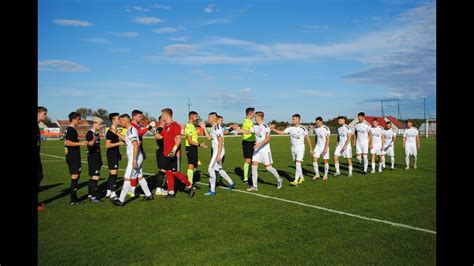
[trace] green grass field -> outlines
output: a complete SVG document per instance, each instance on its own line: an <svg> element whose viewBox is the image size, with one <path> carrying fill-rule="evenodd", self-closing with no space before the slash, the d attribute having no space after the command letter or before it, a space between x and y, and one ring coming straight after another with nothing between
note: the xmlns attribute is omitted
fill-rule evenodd
<svg viewBox="0 0 474 266"><path fill-rule="evenodd" d="M436 234L349 216L311 207L310 205L429 230L436 231L436 139L422 139L417 168L406 171L400 137L396 146L396 170L373 174L361 175L355 163L354 177L347 177L346 162L342 160L342 176L331 178L335 168L331 159L330 178L326 181L312 181L313 174L312 159L307 151L303 167L306 181L298 187L288 186L294 175L294 166L290 154L290 141L288 137L272 137L271 142L274 166L284 178L284 187L276 191L274 177L260 165L259 178L266 183L259 183L259 191L254 193L306 204L300 205L271 198L260 197L247 193L218 189L215 197L204 197L207 187L203 184L191 200L185 193L178 192L176 200L167 200L155 196L155 200L147 202L132 200L123 208L114 206L105 199L99 204L86 203L78 206L69 206L69 190L70 179L64 157L63 141L58 140L42 142L42 157L44 176L39 195L40 200L46 201L46 209L38 215L38 248L40 265L101 264L105 265L198 264L377 264L418 265L435 264ZM226 153L224 168L234 180L240 180L242 163L241 138L227 137L225 141ZM148 157L144 164L144 173L156 173L155 149L156 145L153 139L145 139L144 144ZM210 150L200 149L200 159L203 164L200 182L208 183L207 165L210 159ZM88 165L83 162L78 197L87 195ZM99 185L104 189L109 171L104 167ZM244 191L248 187L239 181L236 190ZM185 171L187 161L184 155L181 171ZM331 140L331 156L334 150L335 141L335 136ZM121 161L120 169L126 168L126 161ZM85 162L85 149L81 153ZM320 171L324 170L321 162Z"/></svg>

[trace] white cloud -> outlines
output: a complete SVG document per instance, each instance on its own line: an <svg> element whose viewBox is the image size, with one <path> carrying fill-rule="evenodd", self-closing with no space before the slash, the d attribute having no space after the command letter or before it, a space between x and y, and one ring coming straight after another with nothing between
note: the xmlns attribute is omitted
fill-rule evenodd
<svg viewBox="0 0 474 266"><path fill-rule="evenodd" d="M213 13L214 11L218 12L220 10L216 7L217 6L213 4L209 4L206 8L203 9L204 12L210 14L208 13Z"/></svg>
<svg viewBox="0 0 474 266"><path fill-rule="evenodd" d="M136 37L140 34L137 32L108 32L108 34L109 34L120 37L131 38Z"/></svg>
<svg viewBox="0 0 474 266"><path fill-rule="evenodd" d="M136 6L131 8L137 11L147 12L150 11L148 8L144 8L139 6Z"/></svg>
<svg viewBox="0 0 474 266"><path fill-rule="evenodd" d="M255 98L253 95L253 89L251 88L233 89L235 90L224 89L218 88L220 89L210 89L206 91L202 97L210 103L214 107L229 109L243 109L247 107L255 104Z"/></svg>
<svg viewBox="0 0 474 266"><path fill-rule="evenodd" d="M166 46L165 45L164 50L165 55L170 56L176 55L177 54L179 55L184 53L188 53L196 51L200 49L200 47L196 45L179 44L176 44L172 45Z"/></svg>
<svg viewBox="0 0 474 266"><path fill-rule="evenodd" d="M96 44L107 44L110 42L107 39L103 38L86 38L82 39L83 41Z"/></svg>
<svg viewBox="0 0 474 266"><path fill-rule="evenodd" d="M164 28L155 29L154 31L155 33L164 34L173 33L185 30L187 28L183 27L179 27L175 28L171 27L162 27Z"/></svg>
<svg viewBox="0 0 474 266"><path fill-rule="evenodd" d="M132 20L133 22L148 25L152 25L162 23L164 22L164 20L154 17L137 17Z"/></svg>
<svg viewBox="0 0 474 266"><path fill-rule="evenodd" d="M57 19L52 21L57 25L66 26L70 26L83 27L87 27L92 26L95 24L87 21L76 20L62 19Z"/></svg>
<svg viewBox="0 0 474 266"><path fill-rule="evenodd" d="M84 66L70 61L64 60L43 60L38 62L38 66L39 70L51 71L70 72L85 72L90 70L88 68Z"/></svg>
<svg viewBox="0 0 474 266"><path fill-rule="evenodd" d="M165 10L169 10L172 8L169 6L158 4L156 4L152 6L152 8L156 8Z"/></svg>
<svg viewBox="0 0 474 266"><path fill-rule="evenodd" d="M173 41L177 41L182 42L180 41L184 42L189 40L190 38L190 36L186 35L181 35L183 36L173 37L168 38L168 40Z"/></svg>
<svg viewBox="0 0 474 266"><path fill-rule="evenodd" d="M376 20L376 21L381 19L381 17L379 16L372 16L371 18L372 20Z"/></svg>

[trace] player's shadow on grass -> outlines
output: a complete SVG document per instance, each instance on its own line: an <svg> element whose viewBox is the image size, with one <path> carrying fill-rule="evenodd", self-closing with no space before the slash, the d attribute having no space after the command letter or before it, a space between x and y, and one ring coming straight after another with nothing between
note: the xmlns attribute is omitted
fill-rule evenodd
<svg viewBox="0 0 474 266"><path fill-rule="evenodd" d="M294 181L294 176L291 176L288 172L281 170L277 170L281 178L282 177L286 179L290 182Z"/></svg>
<svg viewBox="0 0 474 266"><path fill-rule="evenodd" d="M42 201L43 203L48 204L54 201L70 195L70 188L68 188L63 190L62 189L61 193L56 196L53 197ZM88 180L77 185L77 189L79 190L79 189L88 185L89 181L90 180L86 179ZM87 195L86 196L87 198Z"/></svg>
<svg viewBox="0 0 474 266"><path fill-rule="evenodd" d="M240 167L235 167L234 170L234 172L240 179L242 182L244 179L244 172L242 168Z"/></svg>
<svg viewBox="0 0 474 266"><path fill-rule="evenodd" d="M57 184L53 184L41 186L40 187L38 191L39 192L41 192L49 189L52 188L56 187L63 184L64 183L55 183Z"/></svg>

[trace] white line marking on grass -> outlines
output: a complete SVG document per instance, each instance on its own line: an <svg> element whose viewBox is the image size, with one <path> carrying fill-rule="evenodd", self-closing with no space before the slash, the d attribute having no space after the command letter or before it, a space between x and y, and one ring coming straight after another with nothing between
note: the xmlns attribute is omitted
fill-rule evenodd
<svg viewBox="0 0 474 266"><path fill-rule="evenodd" d="M253 193L233 188L233 191L246 194L279 201L285 202L302 206L316 209L347 216L360 219L386 224L390 225L409 229L437 235L436 234L436 231L398 223L388 221L374 218L367 217L359 215L331 209L327 208L295 201L285 199L276 197L269 196L261 194ZM43 155L59 158L65 158L59 156L41 153ZM203 185L209 185L208 183L196 182ZM155 174L149 173L143 173L149 175L153 175ZM108 168L107 166L103 166L101 167ZM125 171L124 169L120 169L118 170ZM87 163L86 161L82 161L83 163Z"/></svg>

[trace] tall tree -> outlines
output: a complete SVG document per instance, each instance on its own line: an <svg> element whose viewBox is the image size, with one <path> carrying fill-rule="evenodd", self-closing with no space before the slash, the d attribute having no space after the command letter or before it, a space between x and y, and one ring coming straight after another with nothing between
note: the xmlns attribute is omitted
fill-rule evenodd
<svg viewBox="0 0 474 266"><path fill-rule="evenodd" d="M106 121L110 118L108 118L108 114L109 114L107 110L102 108L101 108L97 109L97 110L93 112L93 116L94 116L98 117L104 120L105 121Z"/></svg>
<svg viewBox="0 0 474 266"><path fill-rule="evenodd" d="M83 108L79 108L75 111L78 113L79 113L82 119L86 119L90 116L92 115L92 109L81 107Z"/></svg>

